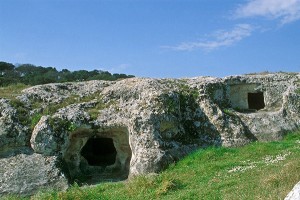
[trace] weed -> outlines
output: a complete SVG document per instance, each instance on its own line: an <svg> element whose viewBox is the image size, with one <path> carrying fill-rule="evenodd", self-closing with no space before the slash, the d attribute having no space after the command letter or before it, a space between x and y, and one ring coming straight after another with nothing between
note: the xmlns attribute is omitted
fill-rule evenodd
<svg viewBox="0 0 300 200"><path fill-rule="evenodd" d="M54 132L62 132L67 131L71 132L75 131L78 127L76 124L67 120L64 120L60 118L56 117L52 118L50 118L49 123L52 128Z"/></svg>
<svg viewBox="0 0 300 200"><path fill-rule="evenodd" d="M133 197L140 193L145 193L150 190L154 190L154 189L156 186L156 177L154 176L150 176L140 175L142 176L137 176L132 179L126 186L128 194ZM139 189L140 190L136 190L137 186Z"/></svg>
<svg viewBox="0 0 300 200"><path fill-rule="evenodd" d="M234 110L233 110L229 108L225 108L223 111L224 113L231 116L235 116Z"/></svg>
<svg viewBox="0 0 300 200"><path fill-rule="evenodd" d="M162 196L167 194L172 191L176 190L180 184L175 179L168 176L153 175L149 175L145 176L146 175L140 175L142 176L137 176L128 182L125 187L126 187L128 195L132 198L134 198L146 196L150 195L150 194L154 196L158 199Z"/></svg>
<svg viewBox="0 0 300 200"><path fill-rule="evenodd" d="M31 125L30 128L31 126L31 130L32 128L33 130L36 125L40 120L42 116L42 115L38 113L36 114L35 115L31 117Z"/></svg>
<svg viewBox="0 0 300 200"><path fill-rule="evenodd" d="M178 185L177 181L172 178L163 178L165 179L161 180L159 185L157 189L156 190L156 196L158 196L158 197L162 195L164 195L173 190L177 189L179 184Z"/></svg>
<svg viewBox="0 0 300 200"><path fill-rule="evenodd" d="M111 106L115 106L117 104L116 101L112 100L106 103L104 103L101 99L102 98L98 98L100 99L96 104L95 107L91 108L87 110L91 118L92 119L96 119L98 116L100 111ZM117 106L115 107L116 111L120 111L118 107Z"/></svg>
<svg viewBox="0 0 300 200"><path fill-rule="evenodd" d="M12 99L10 102L11 106L15 108L17 112L17 116L20 123L25 126L29 124L30 122L30 117L28 115L28 109L23 102L17 99Z"/></svg>

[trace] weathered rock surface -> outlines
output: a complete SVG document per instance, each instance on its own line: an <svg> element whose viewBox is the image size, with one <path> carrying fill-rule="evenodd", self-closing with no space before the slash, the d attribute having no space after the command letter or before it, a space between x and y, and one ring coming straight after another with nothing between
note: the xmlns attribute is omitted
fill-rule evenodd
<svg viewBox="0 0 300 200"><path fill-rule="evenodd" d="M0 99L0 194L12 193L31 194L34 190L44 187L65 189L67 182L80 181L92 184L103 181L121 180L133 175L159 172L169 164L174 162L196 149L213 145L218 146L241 146L257 140L263 141L280 140L286 132L299 129L300 123L300 73L277 73L275 74L233 76L224 78L200 77L185 79L163 79L133 78L115 82L97 81L40 85L23 90L23 94L13 99ZM19 176L18 182L14 181L14 176ZM20 169L25 174L21 175Z"/></svg>
<svg viewBox="0 0 300 200"><path fill-rule="evenodd" d="M300 182L298 182L291 191L286 197L285 200L299 200L300 198Z"/></svg>
<svg viewBox="0 0 300 200"><path fill-rule="evenodd" d="M6 158L1 158L1 165L0 172L1 176L0 183L0 187L1 195L16 193L17 194L32 194L39 189L46 189L49 187L63 190L68 188L68 183L65 178L61 172L56 166L57 158L54 156L46 156L39 154L33 153L28 150L28 154L22 153Z"/></svg>

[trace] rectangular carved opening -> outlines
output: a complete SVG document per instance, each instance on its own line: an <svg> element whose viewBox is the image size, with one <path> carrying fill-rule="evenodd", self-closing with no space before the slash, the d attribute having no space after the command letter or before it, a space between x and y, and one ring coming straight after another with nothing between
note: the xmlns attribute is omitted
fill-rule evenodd
<svg viewBox="0 0 300 200"><path fill-rule="evenodd" d="M263 92L259 92L255 93L248 93L248 103L249 109L253 109L258 110L263 109L265 107L264 96Z"/></svg>

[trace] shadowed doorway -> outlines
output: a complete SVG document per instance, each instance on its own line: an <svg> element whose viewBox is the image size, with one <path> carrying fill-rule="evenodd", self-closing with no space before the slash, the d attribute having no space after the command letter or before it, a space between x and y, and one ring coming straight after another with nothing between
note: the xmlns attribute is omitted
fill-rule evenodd
<svg viewBox="0 0 300 200"><path fill-rule="evenodd" d="M264 98L263 92L259 92L255 93L248 93L248 103L249 109L253 109L258 110L263 109L265 107Z"/></svg>
<svg viewBox="0 0 300 200"><path fill-rule="evenodd" d="M81 151L81 155L86 159L89 165L94 166L103 166L103 167L111 165L115 163L117 152L115 147L114 146L113 139L111 138L90 138L82 149Z"/></svg>

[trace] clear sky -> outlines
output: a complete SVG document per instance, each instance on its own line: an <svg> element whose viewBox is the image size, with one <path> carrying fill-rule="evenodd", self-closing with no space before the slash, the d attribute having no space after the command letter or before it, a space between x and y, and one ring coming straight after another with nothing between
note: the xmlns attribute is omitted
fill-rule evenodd
<svg viewBox="0 0 300 200"><path fill-rule="evenodd" d="M81 69L91 70L96 69L109 71L113 73L122 73L131 74L142 77L178 77L213 76L223 77L229 75L267 71L300 71L300 0L0 0L0 60L13 63L29 63L46 67L51 66L60 70L65 68L73 71Z"/></svg>

